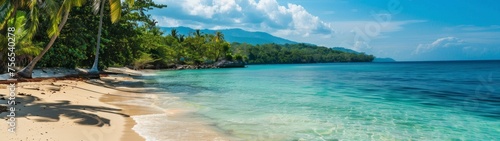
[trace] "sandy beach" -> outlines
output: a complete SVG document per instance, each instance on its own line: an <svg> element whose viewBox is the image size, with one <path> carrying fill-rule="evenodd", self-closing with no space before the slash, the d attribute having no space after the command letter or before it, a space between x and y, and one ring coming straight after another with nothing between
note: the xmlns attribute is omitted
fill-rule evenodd
<svg viewBox="0 0 500 141"><path fill-rule="evenodd" d="M154 88L143 88L144 82L134 79L128 74L120 72L122 74L112 75L107 75L96 80L61 80L49 79L38 82L22 82L17 84L16 91L16 101L17 103L15 113L16 125L15 133L8 132L9 124L0 124L0 134L5 135L1 138L8 140L30 140L67 141L71 140L86 141L141 141L147 140L132 129L137 125L133 118L135 116L144 116L161 114L167 116L169 121L165 123L164 134L161 138L152 138L148 140L228 140L224 135L210 128L208 124L201 122L194 122L185 116L188 111L181 109L161 109L155 106L155 101ZM9 90L7 84L0 84L0 105L7 106ZM3 111L0 115L8 123L8 117L9 111Z"/></svg>
<svg viewBox="0 0 500 141"><path fill-rule="evenodd" d="M75 81L65 80L61 81L47 80L40 82L33 82L19 83L17 87L17 92L16 101L21 102L16 105L16 132L11 134L8 130L7 124L0 124L0 128L6 130L0 130L0 133L8 140L54 140L58 141L67 140L93 140L97 141L120 140L127 134L128 139L139 140L145 140L125 127L134 125L133 120L129 120L131 115L125 113L120 107L99 101L104 95L119 94L119 90L104 87L94 84L89 81ZM5 85L0 90L1 96L6 96L8 92ZM5 118L8 113L3 111L0 116ZM141 98L146 98L145 95L137 95ZM0 103L7 103L4 99Z"/></svg>

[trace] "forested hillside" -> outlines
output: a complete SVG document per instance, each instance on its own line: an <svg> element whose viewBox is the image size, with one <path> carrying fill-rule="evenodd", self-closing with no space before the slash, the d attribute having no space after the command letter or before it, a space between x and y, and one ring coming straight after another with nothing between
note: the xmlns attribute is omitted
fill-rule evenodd
<svg viewBox="0 0 500 141"><path fill-rule="evenodd" d="M372 55L367 55L363 53L347 52L337 50L330 48L318 46L307 44L286 44L282 45L274 44L255 45L236 43L231 44L231 49L234 54L241 54L245 56L245 60L250 64L272 64L295 63L319 63L342 62L371 62L375 57Z"/></svg>
<svg viewBox="0 0 500 141"><path fill-rule="evenodd" d="M224 34L227 41L230 42L246 43L254 45L261 44L275 43L278 44L293 44L297 43L289 40L274 36L268 33L262 32L253 32L235 28L232 29L224 29L218 30L220 32ZM169 33L172 29L176 29L180 34L184 34L186 35L194 32L197 30L188 27L184 27L180 26L181 27L160 27L160 29L166 33ZM201 29L201 32L209 34L213 34L218 31L217 30Z"/></svg>
<svg viewBox="0 0 500 141"><path fill-rule="evenodd" d="M252 45L244 43L231 43L227 42L222 32L218 32L207 34L199 30L195 30L188 34L180 34L175 28L165 34L156 25L157 21L153 20L147 11L156 8L165 8L167 5L159 5L150 0L137 0L132 7L122 2L120 18L113 23L113 18L110 7L105 6L101 33L98 65L100 69L113 66L127 66L138 69L145 68L166 68L181 64L186 65L200 65L213 64L218 61L223 60L246 62L250 64L310 63L339 62L369 62L373 60L374 56L360 53L345 52L328 48L305 44L272 44ZM95 59L99 20L100 16L94 13L91 1L71 7L66 23L61 24L55 18L63 15L51 15L50 9L38 10L38 15L32 15L33 9L25 8L18 9L15 15L7 15L9 18L1 23L2 32L9 26L14 26L16 30L17 41L16 48L16 65L19 69L27 65L38 56L42 59L36 64L36 68L50 67L85 68L91 68ZM1 62L6 62L6 48L2 47ZM47 48L48 44L54 36L58 36L53 45ZM63 25L58 35L55 31L58 24ZM44 47L49 50L41 57ZM6 65L2 65L2 72L6 72ZM2 35L0 40L6 41L6 37Z"/></svg>

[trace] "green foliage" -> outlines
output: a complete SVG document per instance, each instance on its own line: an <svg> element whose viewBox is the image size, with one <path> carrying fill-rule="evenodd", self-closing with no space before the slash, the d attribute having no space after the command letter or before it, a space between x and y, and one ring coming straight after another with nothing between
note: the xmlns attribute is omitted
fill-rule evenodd
<svg viewBox="0 0 500 141"><path fill-rule="evenodd" d="M151 23L156 23L146 14L141 14L142 10L152 7L163 7L165 6L153 4L151 0L138 0L135 5L122 7L122 15L120 20L113 24L111 16L103 16L103 25L101 41L101 45L99 60L99 68L105 68L109 66L122 66L133 65L134 60L141 57L142 53L147 52L153 47L147 48L152 44L156 44L161 38L161 36L148 36L153 32L159 32ZM72 68L76 67L89 68L93 64L95 52L99 20L99 15L94 14L91 3L86 2L83 6L72 10L72 15L68 20L65 26L66 30L62 30L59 38L51 49L42 59L38 65L40 67L65 67ZM40 42L48 42L48 38L39 33L35 37L35 41ZM49 24L43 17L40 21L42 25ZM110 11L107 5L104 10L105 14L109 14ZM139 23L144 23L141 27ZM46 28L45 25L40 28Z"/></svg>
<svg viewBox="0 0 500 141"><path fill-rule="evenodd" d="M371 62L375 57L371 55L367 55L363 53L351 53L334 50L326 47L322 47L313 45L303 44L283 44L285 45L271 44L257 45L255 46L247 44L234 43L231 45L233 54L244 54L249 59L245 59L247 63L252 64L276 64L299 63L318 63L341 62Z"/></svg>
<svg viewBox="0 0 500 141"><path fill-rule="evenodd" d="M142 53L140 57L138 59L134 60L133 65L134 69L142 69L147 65L150 63L155 61L151 56L151 55L146 53Z"/></svg>
<svg viewBox="0 0 500 141"><path fill-rule="evenodd" d="M238 55L235 55L234 59L238 61L243 61L243 57L239 54L236 54Z"/></svg>
<svg viewBox="0 0 500 141"><path fill-rule="evenodd" d="M147 39L152 42L143 47L150 49L149 53L156 59L162 60L161 64L188 64L193 65L206 64L210 64L215 62L222 58L226 58L226 54L229 52L230 44L223 39L223 34L219 32L218 34L209 34L201 33L199 29L195 32L188 35L183 35L178 33L174 28L170 33L171 34L166 36L152 35L143 35L148 36ZM158 42L158 37L162 37L162 40Z"/></svg>
<svg viewBox="0 0 500 141"><path fill-rule="evenodd" d="M190 64L194 65L207 64L212 64L223 59L241 61L245 61L251 64L305 63L340 62L357 62L372 61L374 57L363 53L348 53L327 48L304 44L288 44L282 45L274 44L254 45L235 43L231 44L224 40L224 36L220 31L213 34L206 34L198 30L187 35L179 34L174 28L169 35L164 35L156 25L157 21L153 20L146 12L154 8L163 8L167 5L159 5L150 0L136 0L133 5L123 6L118 7L119 0L112 0L109 6L103 6L104 14L112 15L103 17L102 35L100 45L99 68L105 68L109 66L129 66L139 69L152 65L157 68L162 68L175 64ZM23 37L16 52L28 60L39 54L42 47L51 39L46 35L59 34L58 38L52 47L38 63L38 67L63 67L72 68L77 67L90 68L94 61L99 20L99 15L94 13L94 9L91 2L79 3L83 0L77 0L72 3L64 3L60 4L54 1L44 1L48 8L38 10L33 2L26 8L20 9L16 15L17 36ZM62 10L71 10L71 14L63 30L57 31L57 24ZM8 13L12 11L12 7L0 7L0 13ZM118 21L116 13L120 13L121 17ZM82 6L68 9L71 5ZM45 11L51 11L46 14L39 14ZM3 18L11 15L6 14L0 17ZM36 30L45 32L31 32ZM0 38L6 38L2 34Z"/></svg>
<svg viewBox="0 0 500 141"><path fill-rule="evenodd" d="M233 59L232 55L228 54L227 54L225 58L225 59L229 61L233 61Z"/></svg>

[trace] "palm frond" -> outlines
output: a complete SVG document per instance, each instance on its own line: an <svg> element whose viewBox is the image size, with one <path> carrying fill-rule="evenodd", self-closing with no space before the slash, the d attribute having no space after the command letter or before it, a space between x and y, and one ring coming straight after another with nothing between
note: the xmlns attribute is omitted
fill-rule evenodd
<svg viewBox="0 0 500 141"><path fill-rule="evenodd" d="M42 48L33 45L33 43L29 36L28 32L25 28L30 15L27 12L23 11L17 11L15 19L16 19L16 23L9 23L12 25L16 28L15 32L18 42L18 44L16 44L16 54L22 55L35 56L39 54L42 50ZM9 22L13 22L13 19L10 19Z"/></svg>
<svg viewBox="0 0 500 141"><path fill-rule="evenodd" d="M22 55L26 55L35 56L39 55L42 50L42 48L31 44L23 44L21 48L16 49L16 54Z"/></svg>
<svg viewBox="0 0 500 141"><path fill-rule="evenodd" d="M27 19L26 16L26 12L22 11L17 11L16 15L14 16L17 16L13 18L15 18L17 22L15 23L13 23L14 19L10 19L9 24L14 26L16 28L16 32L20 31L22 31L17 29L24 29L24 25L25 25Z"/></svg>
<svg viewBox="0 0 500 141"><path fill-rule="evenodd" d="M58 29L58 25L62 17L63 6L56 2L51 0L46 0L42 6L42 7L50 18L51 22L50 26L47 30L48 36L51 37L56 34ZM66 0L62 3L66 3L69 1L67 0Z"/></svg>
<svg viewBox="0 0 500 141"><path fill-rule="evenodd" d="M126 4L127 3L129 7L133 7L135 0L125 0Z"/></svg>
<svg viewBox="0 0 500 141"><path fill-rule="evenodd" d="M39 12L39 8L37 6L37 1L35 0L31 1L30 0L29 6L28 6L30 10L28 24L27 22L28 26L27 34L26 38L29 40L33 37L37 30L37 29L39 22L38 18Z"/></svg>
<svg viewBox="0 0 500 141"><path fill-rule="evenodd" d="M4 26L7 20L7 16L8 18L12 12L13 9L10 3L5 2L5 0L1 0L4 2L0 3L1 4L0 9L0 30Z"/></svg>
<svg viewBox="0 0 500 141"><path fill-rule="evenodd" d="M63 19L63 13L69 12L74 5L74 1L72 0L64 0L64 1L60 7L59 8L56 14L52 16L51 14L51 19L52 23L50 28L48 30L49 37L51 37L55 35L59 35L60 31L59 30L59 22L60 24L62 17Z"/></svg>
<svg viewBox="0 0 500 141"><path fill-rule="evenodd" d="M111 10L110 14L112 23L114 23L118 21L120 19L121 15L121 5L120 0L109 0L110 4L110 10Z"/></svg>
<svg viewBox="0 0 500 141"><path fill-rule="evenodd" d="M85 0L73 0L73 4L72 5L79 7L81 7L85 2Z"/></svg>

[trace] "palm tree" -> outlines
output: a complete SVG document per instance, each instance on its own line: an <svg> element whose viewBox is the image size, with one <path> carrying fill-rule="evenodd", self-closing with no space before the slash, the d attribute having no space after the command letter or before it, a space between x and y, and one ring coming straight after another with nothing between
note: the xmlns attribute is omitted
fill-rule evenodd
<svg viewBox="0 0 500 141"><path fill-rule="evenodd" d="M38 13L33 13L33 11L37 11L38 6L45 6L46 7L41 7L48 9L45 13L49 15L52 22L51 26L49 29L48 33L51 38L49 42L41 52L26 66L18 72L18 76L28 78L32 78L32 71L36 64L43 56L52 46L58 37L60 32L64 26L69 16L70 9L74 6L81 6L84 0L76 0L70 1L66 0L60 5L53 1L46 1L39 5L37 4L37 0L31 0L29 6L31 13L30 17L33 21L33 19L39 16ZM30 27L30 30L36 31L36 27Z"/></svg>
<svg viewBox="0 0 500 141"><path fill-rule="evenodd" d="M4 0L0 0L0 5L2 5L0 8L0 20L2 21L0 26L2 30L3 31L7 30L6 29L6 25L8 20L13 18L14 20L13 24L14 23L16 23L16 19L15 19L18 8L19 9L27 6L27 0L8 0L10 1ZM5 32L1 32L3 33Z"/></svg>
<svg viewBox="0 0 500 141"><path fill-rule="evenodd" d="M216 31L216 32L214 37L216 42L224 41L224 36L220 31Z"/></svg>
<svg viewBox="0 0 500 141"><path fill-rule="evenodd" d="M215 62L217 62L220 56L220 48L219 44L220 46L219 42L224 41L224 36L220 31L216 31L214 38L214 40L216 44L217 45L215 50L216 54Z"/></svg>
<svg viewBox="0 0 500 141"><path fill-rule="evenodd" d="M172 29L171 32L171 36L178 40L179 40L177 33L178 35L178 33L176 29Z"/></svg>
<svg viewBox="0 0 500 141"><path fill-rule="evenodd" d="M201 37L202 35L201 31L199 30L201 29L196 29L194 35L197 37Z"/></svg>
<svg viewBox="0 0 500 141"><path fill-rule="evenodd" d="M16 46L15 55L16 53L16 60L20 60L16 62L16 66L21 65L25 65L30 62L33 58L33 57L38 55L41 52L42 48L36 46L31 39L32 34L30 34L25 27L26 23L27 25L27 13L24 11L18 11L17 10L15 19L12 19L12 21L16 20L16 23L11 25L11 27L15 27L15 33L17 41Z"/></svg>
<svg viewBox="0 0 500 141"><path fill-rule="evenodd" d="M179 38L178 39L180 43L184 42L185 38L185 35L179 35Z"/></svg>
<svg viewBox="0 0 500 141"><path fill-rule="evenodd" d="M100 13L100 20L99 25L97 38L96 53L94 62L92 67L88 73L91 74L99 74L98 67L98 62L100 46L101 33L102 29L102 23L104 7L106 0L94 0L94 13L96 14L99 9ZM120 19L121 15L121 5L120 0L109 0L110 2L110 14L112 23L115 23ZM127 4L131 7L133 6L134 2L134 0L126 0Z"/></svg>
<svg viewBox="0 0 500 141"><path fill-rule="evenodd" d="M27 6L27 0L0 0L0 33L3 35L0 35L0 43L2 43L2 45L5 45L7 40L6 38L8 38L3 34L7 33L7 31L8 23L9 19L13 19L12 25L14 25L18 24L16 16L17 16L17 10L21 8L23 8ZM8 48L3 46L0 50L0 73L7 71L7 62L6 60L7 56L5 56L7 53Z"/></svg>

